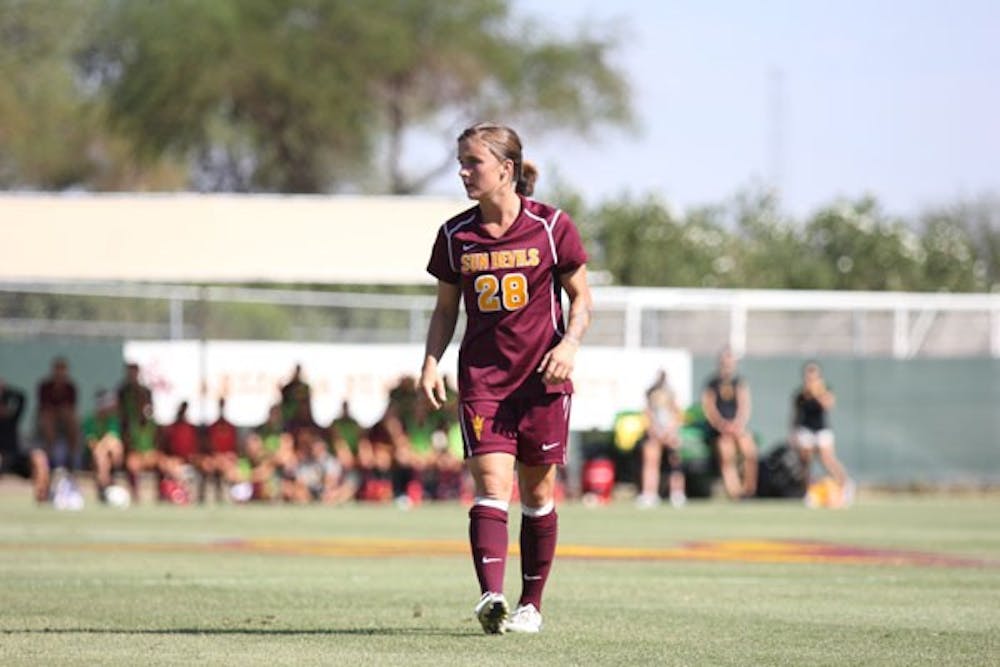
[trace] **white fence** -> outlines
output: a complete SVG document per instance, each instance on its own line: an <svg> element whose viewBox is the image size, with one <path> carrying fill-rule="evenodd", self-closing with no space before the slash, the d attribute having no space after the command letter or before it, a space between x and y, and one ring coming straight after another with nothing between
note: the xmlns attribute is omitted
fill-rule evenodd
<svg viewBox="0 0 1000 667"><path fill-rule="evenodd" d="M594 287L595 313L587 344L632 349L651 347L685 349L696 355L712 355L725 343L741 354L753 356L846 356L910 358L1000 357L1000 294L942 294ZM70 283L0 282L0 337L60 336L97 338L186 340L206 338L303 340L329 342L420 343L435 299L427 295L374 294L237 287L85 282ZM122 299L146 306L128 309L129 317L111 321L75 316L41 317L22 306L25 300L37 295L51 295L70 299ZM290 326L271 336L246 329L228 310L243 304L263 304L273 307L273 319L287 318Z"/></svg>

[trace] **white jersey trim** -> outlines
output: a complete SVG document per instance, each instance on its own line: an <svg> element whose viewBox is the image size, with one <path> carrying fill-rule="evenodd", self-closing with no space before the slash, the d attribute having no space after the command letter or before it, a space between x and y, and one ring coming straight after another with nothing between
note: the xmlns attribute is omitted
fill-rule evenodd
<svg viewBox="0 0 1000 667"><path fill-rule="evenodd" d="M453 272L458 273L458 268L455 263L455 257L452 248L452 238L455 233L463 227L471 223L476 218L474 213L466 218L457 222L450 230L446 222L442 227L444 234L445 234L448 248L448 258L449 264Z"/></svg>
<svg viewBox="0 0 1000 667"><path fill-rule="evenodd" d="M554 270L558 263L558 255L554 238L553 229L562 213L561 209L557 209L553 215L551 221L548 221L543 218L525 210L526 215L542 224L546 231L553 259L553 282L557 279ZM550 290L550 316L553 328L556 334L562 337L563 335L558 325L556 295L557 291L554 284Z"/></svg>

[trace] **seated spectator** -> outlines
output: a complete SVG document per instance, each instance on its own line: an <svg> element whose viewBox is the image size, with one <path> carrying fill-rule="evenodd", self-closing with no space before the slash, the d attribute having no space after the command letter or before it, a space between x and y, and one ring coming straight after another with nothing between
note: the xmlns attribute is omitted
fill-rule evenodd
<svg viewBox="0 0 1000 667"><path fill-rule="evenodd" d="M267 421L250 432L245 441L245 452L251 468L250 479L253 489L252 498L256 500L268 500L278 497L279 491L274 480L281 477L294 466L294 450L292 436L285 430L281 403L272 406L269 411Z"/></svg>
<svg viewBox="0 0 1000 667"><path fill-rule="evenodd" d="M757 448L748 426L751 410L751 397L748 385L736 372L736 359L732 351L727 348L719 355L717 372L706 384L701 397L702 408L708 424L708 440L716 449L724 487L728 496L733 500L755 496L757 472Z"/></svg>
<svg viewBox="0 0 1000 667"><path fill-rule="evenodd" d="M125 467L127 472L132 495L132 502L137 503L140 499L140 486L139 482L143 473L158 473L161 469L161 454L157 447L159 440L159 428L153 417L153 409L151 404L147 404L130 426L128 439L126 443Z"/></svg>
<svg viewBox="0 0 1000 667"><path fill-rule="evenodd" d="M683 506L686 502L684 473L681 467L679 429L682 418L681 410L668 383L666 371L661 369L658 373L654 384L647 390L645 411L646 433L640 448L642 460L640 479L640 493L636 500L639 507L652 507L660 502L661 469L664 453L669 469L669 499L674 508Z"/></svg>
<svg viewBox="0 0 1000 667"><path fill-rule="evenodd" d="M199 502L205 501L207 483L210 478L214 484L216 501L222 503L224 483L227 488L241 481L238 467L239 457L239 434L235 425L228 421L225 415L225 398L218 398L218 419L206 428L206 450L201 460L201 476L199 481L198 498Z"/></svg>
<svg viewBox="0 0 1000 667"><path fill-rule="evenodd" d="M168 482L173 486L180 485L188 498L191 494L188 482L201 468L202 450L201 434L198 428L187 419L188 403L184 401L179 405L174 421L161 429L160 448L161 471ZM161 498L163 494L163 485L161 485Z"/></svg>
<svg viewBox="0 0 1000 667"><path fill-rule="evenodd" d="M353 489L345 483L340 464L328 449L326 444L315 429L301 428L296 431L295 440L295 464L291 474L284 479L282 495L285 501L300 504L319 502L326 504L339 504L353 497Z"/></svg>
<svg viewBox="0 0 1000 667"><path fill-rule="evenodd" d="M83 424L83 431L94 469L98 499L102 502L106 502L106 490L113 483L113 472L124 464L124 448L121 438L121 431L118 416L118 407L116 397L112 392L103 389L97 391L95 399L95 411L86 417Z"/></svg>
<svg viewBox="0 0 1000 667"><path fill-rule="evenodd" d="M349 401L342 401L340 414L332 420L328 430L331 446L344 472L347 483L353 486L356 492L360 489L365 475L372 469L373 461L372 447L366 431L351 414Z"/></svg>
<svg viewBox="0 0 1000 667"><path fill-rule="evenodd" d="M401 420L398 415L398 406L390 401L382 418L369 429L368 436L372 452L372 466L364 481L359 495L362 500L383 501L396 497L402 505L406 503L406 486L409 481L410 471L397 464L397 453L404 447L405 431Z"/></svg>

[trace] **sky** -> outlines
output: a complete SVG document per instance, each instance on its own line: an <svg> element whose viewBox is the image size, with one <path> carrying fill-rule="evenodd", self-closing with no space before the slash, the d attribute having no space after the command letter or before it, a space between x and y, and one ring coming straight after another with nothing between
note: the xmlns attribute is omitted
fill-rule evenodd
<svg viewBox="0 0 1000 667"><path fill-rule="evenodd" d="M924 0L515 0L517 16L535 18L561 35L572 35L582 25L617 30L623 39L613 59L630 83L638 126L634 132L605 128L593 142L562 134L523 137L526 156L541 167L540 196L546 176L564 181L593 204L622 195L643 196L652 192L677 209L722 203L747 187L776 185L785 210L800 217L843 197L876 196L890 213L909 216L931 207L1000 191L1000 2L989 0L928 1ZM457 192L457 177L436 181L433 190L446 194Z"/></svg>

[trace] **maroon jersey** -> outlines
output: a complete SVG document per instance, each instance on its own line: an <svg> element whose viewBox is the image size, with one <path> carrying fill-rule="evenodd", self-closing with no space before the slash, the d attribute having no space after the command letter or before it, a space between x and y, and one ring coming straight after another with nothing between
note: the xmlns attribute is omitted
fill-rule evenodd
<svg viewBox="0 0 1000 667"><path fill-rule="evenodd" d="M49 379L41 383L38 388L38 398L39 408L44 409L75 408L77 400L77 394L75 385L69 381L61 383Z"/></svg>
<svg viewBox="0 0 1000 667"><path fill-rule="evenodd" d="M224 419L220 419L207 427L207 439L210 451L217 454L226 453L237 453L238 443L238 432L235 426L231 423Z"/></svg>
<svg viewBox="0 0 1000 667"><path fill-rule="evenodd" d="M165 427L163 436L166 453L187 460L199 452L199 429L189 422L177 421Z"/></svg>
<svg viewBox="0 0 1000 667"><path fill-rule="evenodd" d="M544 354L558 343L565 331L559 276L583 265L587 259L578 231L569 215L550 206L522 197L521 212L509 229L499 238L492 238L483 228L478 206L450 219L440 228L427 269L439 280L460 286L467 318L466 328L459 355L459 386L463 400L503 400L510 397L527 397L573 392L571 381L546 386L537 371Z"/></svg>

